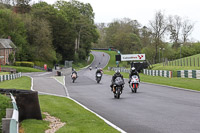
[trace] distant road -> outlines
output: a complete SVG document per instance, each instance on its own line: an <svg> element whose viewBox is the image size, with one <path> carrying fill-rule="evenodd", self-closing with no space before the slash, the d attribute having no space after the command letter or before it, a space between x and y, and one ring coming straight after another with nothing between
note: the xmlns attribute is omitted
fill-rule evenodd
<svg viewBox="0 0 200 133"><path fill-rule="evenodd" d="M113 93L111 91L110 87L111 76L107 75L103 75L103 77L99 85L95 80L95 74L96 70L94 68L92 71L85 69L78 72L78 78L75 83L72 83L70 76L66 76L66 86L68 89L70 97L78 101L87 107L105 118L119 127L126 131L130 133L200 133L200 93L192 92L181 90L175 89L171 87L165 87L158 85L149 84L145 83L141 83L137 93L133 94L128 86L126 79L126 82L123 94L122 94L120 99L114 99ZM107 64L109 59L109 55L105 53L104 57L102 52L94 52L93 50L92 54L94 55L95 59L91 65L93 68L97 65L99 67L103 68Z"/></svg>

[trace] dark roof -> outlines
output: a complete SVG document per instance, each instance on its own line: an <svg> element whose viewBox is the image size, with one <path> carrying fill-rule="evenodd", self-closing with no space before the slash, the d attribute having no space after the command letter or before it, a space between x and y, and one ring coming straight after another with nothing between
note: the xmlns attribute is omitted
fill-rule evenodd
<svg viewBox="0 0 200 133"><path fill-rule="evenodd" d="M17 48L14 44L10 39L0 39L0 48Z"/></svg>

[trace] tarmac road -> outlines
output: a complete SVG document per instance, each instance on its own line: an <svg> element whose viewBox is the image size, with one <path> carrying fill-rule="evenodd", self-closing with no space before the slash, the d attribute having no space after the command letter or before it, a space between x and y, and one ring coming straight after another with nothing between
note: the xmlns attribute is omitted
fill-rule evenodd
<svg viewBox="0 0 200 133"><path fill-rule="evenodd" d="M145 83L141 83L137 93L132 93L128 86L127 79L126 82L125 87L120 99L114 99L113 93L111 91L110 87L111 76L107 75L103 75L101 82L98 85L95 80L95 74L96 70L94 69L91 72L89 69L85 69L78 72L78 79L72 84L70 76L66 76L66 86L69 92L69 96L81 103L87 107L105 118L114 124L121 128L127 132L132 133L200 133L200 93L183 90L176 89L172 87L165 87L163 86ZM109 59L109 55L105 53L105 57L102 52L92 52L95 57L95 61L90 65L94 68L97 65L103 68L107 63Z"/></svg>

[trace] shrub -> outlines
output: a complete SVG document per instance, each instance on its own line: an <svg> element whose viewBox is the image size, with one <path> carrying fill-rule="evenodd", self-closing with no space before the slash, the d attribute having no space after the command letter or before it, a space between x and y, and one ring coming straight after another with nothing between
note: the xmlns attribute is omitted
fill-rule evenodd
<svg viewBox="0 0 200 133"><path fill-rule="evenodd" d="M14 64L15 66L19 66L32 67L34 66L34 63L33 62L29 62L21 61L23 62L16 61Z"/></svg>

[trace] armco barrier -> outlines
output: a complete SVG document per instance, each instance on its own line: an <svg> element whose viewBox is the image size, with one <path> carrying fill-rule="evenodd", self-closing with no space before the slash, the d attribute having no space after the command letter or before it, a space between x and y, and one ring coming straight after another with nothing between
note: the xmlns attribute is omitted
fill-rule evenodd
<svg viewBox="0 0 200 133"><path fill-rule="evenodd" d="M143 69L143 73L146 75L159 76L165 77L172 78L172 71L162 70L153 70Z"/></svg>
<svg viewBox="0 0 200 133"><path fill-rule="evenodd" d="M200 79L200 70L179 70L181 71L177 71L177 77L186 78L193 78Z"/></svg>
<svg viewBox="0 0 200 133"><path fill-rule="evenodd" d="M12 74L6 75L0 75L0 82L2 82L6 80L10 80L18 78L22 76L21 72L19 73Z"/></svg>
<svg viewBox="0 0 200 133"><path fill-rule="evenodd" d="M2 121L2 129L3 133L18 133L19 131L19 113L18 108L14 97L10 92L10 96L12 100L13 109L6 109L6 118L3 118Z"/></svg>

